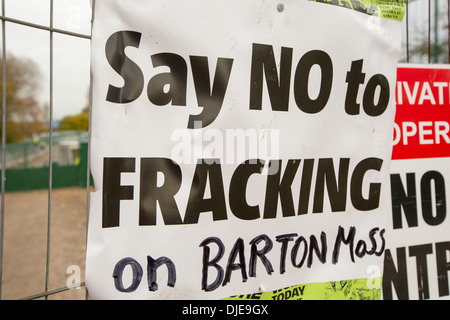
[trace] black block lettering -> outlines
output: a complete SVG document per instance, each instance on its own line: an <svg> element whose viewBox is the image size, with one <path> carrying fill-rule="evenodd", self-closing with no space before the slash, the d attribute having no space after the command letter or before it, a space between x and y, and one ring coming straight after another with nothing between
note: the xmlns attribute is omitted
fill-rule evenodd
<svg viewBox="0 0 450 320"><path fill-rule="evenodd" d="M102 206L102 227L105 228L118 227L120 219L120 200L133 200L133 186L121 186L121 172L135 172L135 158L104 158L103 175Z"/></svg>
<svg viewBox="0 0 450 320"><path fill-rule="evenodd" d="M367 84L364 92L363 101L363 108L366 114L370 116L375 117L383 114L387 107L389 103L390 95L390 90L389 83L387 79L383 74L377 74L370 78ZM380 88L379 95L377 104L375 102L375 92L378 87Z"/></svg>
<svg viewBox="0 0 450 320"><path fill-rule="evenodd" d="M218 58L212 89L211 88L210 74L208 64L208 57L192 56L190 58L195 88L198 104L199 106L204 108L200 114L196 115L192 115L189 117L188 128L192 129L200 127L205 127L212 123L217 117L221 109L224 99L230 76L233 62L234 59ZM195 125L200 122L201 126Z"/></svg>
<svg viewBox="0 0 450 320"><path fill-rule="evenodd" d="M333 80L333 67L331 58L326 52L318 50L312 50L303 55L299 62L295 73L294 84L294 95L297 106L304 112L310 114L314 114L323 110L329 99L331 92ZM309 90L310 71L314 65L318 65L321 70L321 80L319 93L317 98L313 99L310 97Z"/></svg>
<svg viewBox="0 0 450 320"><path fill-rule="evenodd" d="M182 224L177 204L174 197L181 185L182 174L179 166L170 159L162 158L141 158L141 174L139 214L139 225L143 226L150 225L156 225L156 213L158 204L163 217L164 223L168 225ZM158 171L164 175L164 184L158 187Z"/></svg>
<svg viewBox="0 0 450 320"><path fill-rule="evenodd" d="M263 84L263 79L265 74L266 82L272 108L275 111L288 111L290 86L290 82L292 61L293 49L281 47L280 72L279 79L272 45L253 44L253 48L251 68L250 93L250 110L262 110Z"/></svg>
<svg viewBox="0 0 450 320"><path fill-rule="evenodd" d="M120 88L109 84L106 100L110 102L122 104L131 102L137 99L142 92L144 85L144 76L139 66L125 55L125 48L130 46L138 48L139 46L142 34L137 32L129 31L119 31L110 36L106 43L105 51L107 60L111 66L124 80L124 86Z"/></svg>
<svg viewBox="0 0 450 320"><path fill-rule="evenodd" d="M427 171L423 176L421 180L421 191L422 213L424 220L427 224L432 226L436 226L440 224L445 220L446 216L446 202L445 183L444 178L439 172L435 171ZM432 180L434 182L435 202L435 215L433 214L433 210L432 191L431 184Z"/></svg>
<svg viewBox="0 0 450 320"><path fill-rule="evenodd" d="M348 83L347 91L345 101L345 110L347 114L352 115L358 115L360 112L360 105L357 101L357 98L359 90L359 86L364 83L365 79L365 73L362 73L363 60L352 61L351 68L349 72L347 72L346 82Z"/></svg>
<svg viewBox="0 0 450 320"><path fill-rule="evenodd" d="M208 161L200 160L196 167L190 193L185 215L184 222L186 224L198 223L200 213L212 211L213 221L226 220L227 218L226 206L221 168L221 167L218 159L209 159ZM208 177L209 175L209 181L211 198L207 199L202 198L204 197Z"/></svg>
<svg viewBox="0 0 450 320"><path fill-rule="evenodd" d="M418 290L419 300L429 299L429 287L428 274L427 255L433 253L432 244L426 244L422 245L413 246L409 247L409 257L416 257L417 276Z"/></svg>
<svg viewBox="0 0 450 320"><path fill-rule="evenodd" d="M171 53L161 53L150 56L154 67L169 67L170 72L161 73L154 76L149 81L147 89L147 94L150 101L157 106L163 106L169 104L170 102L175 106L186 106L187 75L187 66L185 60L179 55Z"/></svg>
<svg viewBox="0 0 450 320"><path fill-rule="evenodd" d="M325 189L325 183L327 188L332 212L345 211L347 194L347 181L350 159L346 158L340 159L339 171L337 180L335 172L332 158L326 158L322 159L319 159L316 184L314 198L313 213L323 213L323 208Z"/></svg>
<svg viewBox="0 0 450 320"><path fill-rule="evenodd" d="M264 212L264 219L275 218L277 213L278 199L279 197L281 204L283 217L295 216L295 211L293 202L292 189L291 189L294 178L300 163L300 160L289 160L288 162L282 178L281 177L281 160L272 160L270 162L277 161L279 170L275 173L268 176L267 182Z"/></svg>
<svg viewBox="0 0 450 320"><path fill-rule="evenodd" d="M352 175L350 192L352 203L355 209L362 211L367 211L376 209L379 205L381 190L381 183L371 183L369 187L369 194L367 198L362 195L363 183L365 173L369 170L373 170L380 171L383 163L383 159L373 158L367 158L360 162L355 168Z"/></svg>
<svg viewBox="0 0 450 320"><path fill-rule="evenodd" d="M407 190L405 193L401 179L400 174L391 174L391 193L392 205L393 227L395 229L399 229L403 227L402 220L402 209L403 209L408 226L409 227L418 227L417 204L415 181L415 173L406 173L406 179Z"/></svg>
<svg viewBox="0 0 450 320"><path fill-rule="evenodd" d="M246 200L246 191L249 178L254 174L263 172L264 162L260 160L253 160L248 160L238 166L235 171L230 182L229 195L229 200L230 208L234 215L239 218L245 220L252 220L260 218L260 213L259 206L249 206Z"/></svg>
<svg viewBox="0 0 450 320"><path fill-rule="evenodd" d="M450 269L450 259L447 258L450 252L450 242L443 242L439 243L436 243L435 248L436 246L436 253L437 275L439 296L441 297L450 295L449 290L448 273Z"/></svg>
<svg viewBox="0 0 450 320"><path fill-rule="evenodd" d="M389 249L385 250L384 266L383 279L382 278L383 284L382 286L383 290L383 298L386 300L393 300L392 284L393 285L399 300L409 300L408 282L407 271L406 254L406 250L403 246L403 248L396 248L397 262L397 269L391 253Z"/></svg>

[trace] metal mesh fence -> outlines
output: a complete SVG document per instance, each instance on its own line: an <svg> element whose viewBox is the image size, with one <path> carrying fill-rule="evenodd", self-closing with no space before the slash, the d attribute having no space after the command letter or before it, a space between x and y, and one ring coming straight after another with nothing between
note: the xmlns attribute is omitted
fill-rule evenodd
<svg viewBox="0 0 450 320"><path fill-rule="evenodd" d="M36 6L47 12L44 18L26 20L18 15L10 14L8 5L19 0L1 0L2 44L2 83L7 84L8 52L8 37L17 37L8 33L9 29L40 30L39 36L47 42L47 60L43 68L48 68L47 91L48 98L47 109L48 131L40 141L44 141L46 148L31 141L20 144L8 144L6 138L6 129L8 125L7 112L9 104L6 85L2 85L2 146L1 150L2 178L1 182L0 261L0 299L48 299L52 298L67 299L84 299L88 294L83 290L75 290L84 287L81 263L77 262L65 268L62 278L67 279L66 283L53 283L51 278L52 272L52 258L57 260L59 252L71 252L70 239L58 240L60 246L62 242L69 242L61 251L52 249L57 235L54 224L59 218L59 211L55 210L55 191L53 187L54 175L55 145L72 133L60 133L55 126L55 118L60 102L55 102L55 92L64 80L70 83L76 78L76 74L66 74L66 80L57 77L56 71L63 67L55 55L56 50L55 42L65 38L76 39L89 45L90 33L78 32L77 26L81 5L91 11L90 1L51 0L27 1L23 0L23 10L34 10ZM15 161L18 167L26 167L32 156L46 154L45 160L47 167L46 175L47 185L45 199L33 200L34 212L39 205L48 207L40 222L41 226L44 230L39 238L40 244L34 242L23 245L33 252L40 250L43 257L38 261L31 261L25 258L23 264L29 265L28 272L35 274L34 278L28 279L26 274L22 274L23 282L9 279L5 269L8 260L27 254L16 250L11 256L6 254L11 241L8 232L11 226L5 222L10 212L8 202L10 198L6 188L6 173L8 166ZM403 38L400 62L409 63L438 63L447 64L450 60L450 0L408 0L406 4L406 13L403 22ZM85 218L83 226L78 232L85 240L86 236L86 225L89 203L89 157L87 157L87 166L82 169L86 171L85 201L77 205L84 211ZM28 231L26 222L29 217L25 215L18 220L19 227L24 233ZM61 20L61 10L57 9L65 4L66 29L56 22ZM15 296L8 293L9 287L24 287ZM88 141L88 132L84 132L81 137L76 133L78 140ZM70 221L62 219L59 223L74 228ZM69 215L70 210L60 203L64 215ZM78 295L72 296L63 295L69 291L77 291ZM39 289L29 285L31 280ZM89 12L89 25L92 18L92 12ZM73 49L77 55L77 44ZM85 252L84 247L77 251ZM31 39L21 39L26 42ZM68 60L64 63L74 63ZM38 263L44 266L38 268Z"/></svg>
<svg viewBox="0 0 450 320"><path fill-rule="evenodd" d="M402 49L400 61L408 63L440 63L444 64L449 63L450 47L450 32L448 27L450 19L450 1L446 0L408 0L406 3L406 10L403 22L403 36Z"/></svg>
<svg viewBox="0 0 450 320"><path fill-rule="evenodd" d="M22 7L15 15L20 17L20 11L35 11L36 15L28 20L14 17L14 9L20 1L14 0L14 7L11 0L2 0L1 4L2 38L2 84L8 84L7 74L9 59L8 40L18 35L8 32L17 28L40 31L39 37L47 42L47 60L44 64L48 66L47 82L46 86L48 97L46 108L47 112L46 117L48 127L38 146L34 141L18 144L7 144L7 127L10 123L7 114L9 105L7 90L7 85L2 85L2 148L1 217L0 276L2 280L0 284L0 294L2 299L29 299L48 298L72 289L76 289L84 286L81 274L81 266L77 264L72 265L72 271L77 275L71 283L67 280L65 286L59 284L51 284L51 257L58 254L53 249L54 242L51 238L58 234L54 229L55 211L54 192L52 184L54 180L54 144L75 133L58 133L55 129L55 115L57 108L55 101L55 90L60 86L55 71L58 65L55 42L66 38L79 39L89 44L90 34L76 32L69 29L79 29L78 21L81 7L79 3L83 2L84 8L89 7L89 1L72 2L59 0L32 1L22 1ZM20 252L22 247L16 245L11 254L6 254L9 246L17 241L7 235L9 230L14 225L6 223L6 218L10 216L8 202L9 198L6 192L6 174L7 166L14 162L27 167L26 161L31 161L30 157L37 153L47 152L47 198L45 202L41 197L32 203L35 207L25 210L38 213L37 206L44 207L46 202L48 210L45 214L40 213L40 226L46 231L39 232L39 236L33 238L45 243L27 243L25 247L31 247L31 252L40 251L40 258L36 261L24 259L20 256L27 255L26 249ZM17 264L13 264L12 269L19 264L30 266L22 269L36 275L29 278L25 273L10 281L6 273L7 258L18 260ZM57 18L56 7L66 7L66 13L72 12L71 18L75 19L65 25L70 28L61 28L56 25ZM29 216L24 216L17 219L19 232L24 234L32 228L25 223ZM36 16L45 9L49 11L44 15L49 21L32 21ZM89 181L87 181L86 196L84 211L86 215L88 211ZM7 290L14 287L23 287L21 291L11 294ZM88 140L85 132L83 138L76 134L76 140ZM81 237L86 238L86 228L79 230L83 233ZM32 39L28 38L20 40L33 44ZM69 80L77 75L65 74ZM43 49L30 46L29 50L41 50ZM86 294L80 293L75 298L83 298ZM68 248L64 248L64 252L71 249L69 244ZM38 263L46 266L38 268ZM88 164L85 170L89 171ZM67 209L64 214L69 214ZM70 268L65 269L70 272Z"/></svg>

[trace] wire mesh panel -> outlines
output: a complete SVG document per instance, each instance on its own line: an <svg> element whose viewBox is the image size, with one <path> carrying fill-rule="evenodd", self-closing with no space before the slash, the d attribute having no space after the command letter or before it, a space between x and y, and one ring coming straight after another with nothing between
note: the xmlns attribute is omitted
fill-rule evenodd
<svg viewBox="0 0 450 320"><path fill-rule="evenodd" d="M0 274L1 278L0 291L1 299L85 299L86 293L83 289L86 240L86 219L90 182L87 156L89 91L90 80L89 59L91 12L90 1L56 0L3 0L1 4L2 36L2 108L2 169ZM78 182L73 183L66 178L71 174ZM13 184L17 190L8 192ZM24 183L18 183L23 177Z"/></svg>
<svg viewBox="0 0 450 320"><path fill-rule="evenodd" d="M1 0L2 45L2 76L1 165L0 278L0 299L85 299L86 293L83 288L86 241L86 224L89 202L90 183L88 153L89 91L90 74L89 69L90 26L92 17L91 0ZM408 0L406 7L406 13L403 23L403 37L400 61L410 63L449 63L450 59L450 0ZM25 180L41 179L43 184L27 190L8 192L11 174L9 170L25 170L14 174L23 174ZM69 171L82 176L83 183L59 188L58 176L67 177ZM35 171L31 170L33 160L40 169ZM66 163L59 162L61 154L65 155Z"/></svg>
<svg viewBox="0 0 450 320"><path fill-rule="evenodd" d="M403 23L403 36L402 49L400 61L410 63L449 63L449 50L450 44L449 27L450 12L448 0L408 0L406 3L406 11Z"/></svg>

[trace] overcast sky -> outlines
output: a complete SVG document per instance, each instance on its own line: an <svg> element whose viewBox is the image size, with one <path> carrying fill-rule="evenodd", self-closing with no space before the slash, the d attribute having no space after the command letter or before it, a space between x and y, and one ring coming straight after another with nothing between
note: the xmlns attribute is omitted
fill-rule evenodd
<svg viewBox="0 0 450 320"><path fill-rule="evenodd" d="M54 33L54 119L58 120L67 115L79 113L88 103L90 48L89 40L65 36ZM34 60L39 66L41 72L42 85L39 92L39 97L43 104L49 102L49 36L48 32L11 23L7 23L6 43L7 51L17 56ZM90 34L90 27L91 13L90 0L54 0L54 27L88 35ZM50 0L5 0L6 16L46 26L50 26ZM428 0L410 0L410 42L413 35L427 34ZM447 0L438 0L438 9L441 14L447 12ZM434 0L432 0L432 11L434 16ZM401 55L405 56L404 48Z"/></svg>
<svg viewBox="0 0 450 320"><path fill-rule="evenodd" d="M88 96L90 73L89 65L90 55L90 45L89 40L71 37L54 33L54 119L58 120L67 115L79 113L88 103ZM49 102L49 93L50 39L49 32L19 25L14 23L6 23L6 46L7 52L19 57L31 59L37 63L41 72L41 86L39 90L39 98L44 104ZM54 17L53 24L55 28L67 30L78 33L89 35L91 15L90 0L54 0ZM45 26L50 26L50 0L5 0L5 12L7 17L18 19Z"/></svg>

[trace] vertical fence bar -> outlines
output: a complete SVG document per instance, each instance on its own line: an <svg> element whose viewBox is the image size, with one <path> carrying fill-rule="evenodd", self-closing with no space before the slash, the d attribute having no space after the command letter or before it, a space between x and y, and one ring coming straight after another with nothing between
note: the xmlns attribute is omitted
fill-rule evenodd
<svg viewBox="0 0 450 320"><path fill-rule="evenodd" d="M431 0L428 0L428 62L430 65L431 61Z"/></svg>
<svg viewBox="0 0 450 320"><path fill-rule="evenodd" d="M5 175L6 153L6 84L6 39L6 22L2 19L2 156L1 161L2 165L1 174L1 205L0 232L1 236L0 243L0 300L2 296L3 265L3 256L4 234L4 224L5 202ZM5 0L2 0L2 15L5 16Z"/></svg>
<svg viewBox="0 0 450 320"><path fill-rule="evenodd" d="M439 46L438 41L439 43L438 34L438 19L439 21L438 12L438 0L434 0L434 40L433 59L434 63L438 63L439 50Z"/></svg>
<svg viewBox="0 0 450 320"><path fill-rule="evenodd" d="M409 12L408 5L409 1L407 0L406 1L405 15L406 31L406 60L408 64L409 62Z"/></svg>
<svg viewBox="0 0 450 320"><path fill-rule="evenodd" d="M46 271L45 288L45 292L48 292L49 280L50 258L51 222L52 195L52 183L53 169L52 171L53 163L52 159L53 147L53 72L53 32L51 29L49 33L50 37L50 70L49 107L49 170L48 203L48 209L47 232L47 241L46 264ZM53 27L53 0L50 0L50 29L54 28ZM46 301L48 298L48 294L45 297Z"/></svg>
<svg viewBox="0 0 450 320"><path fill-rule="evenodd" d="M87 191L86 200L87 198L86 204L87 202L86 211L86 245L87 247L88 235L89 214L90 212L90 166L91 152L90 147L91 135L92 113L93 88L93 79L92 72L90 72L89 100L89 116L88 135L88 139L87 162L87 181L86 185ZM92 34L92 29L95 16L95 0L91 0L91 36ZM85 299L88 300L88 291L85 286Z"/></svg>

